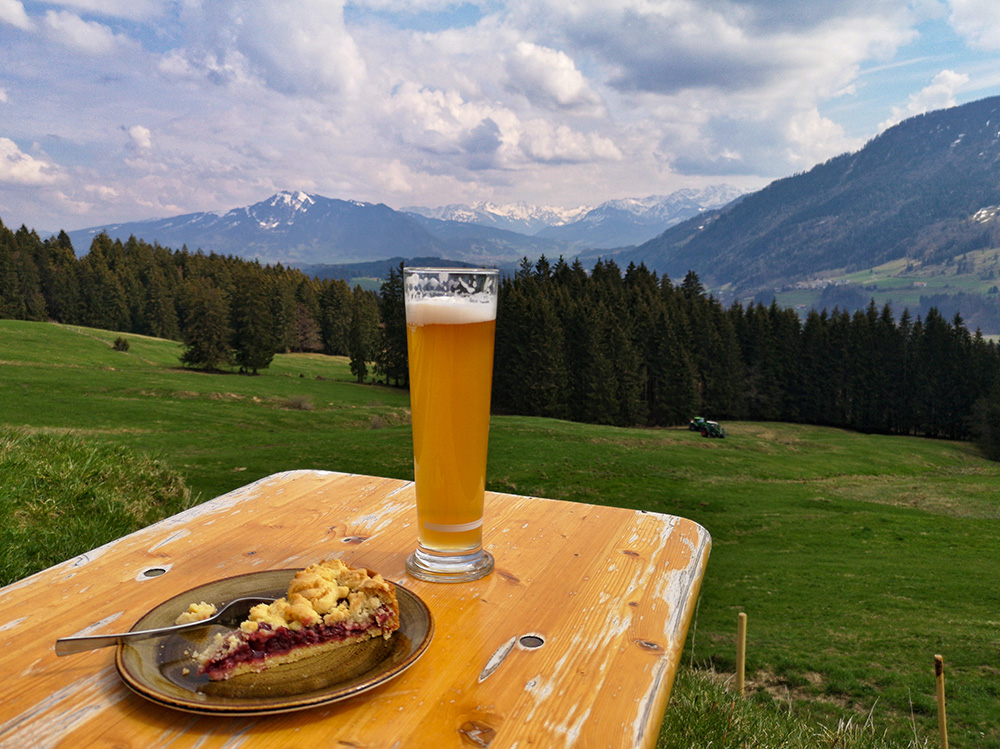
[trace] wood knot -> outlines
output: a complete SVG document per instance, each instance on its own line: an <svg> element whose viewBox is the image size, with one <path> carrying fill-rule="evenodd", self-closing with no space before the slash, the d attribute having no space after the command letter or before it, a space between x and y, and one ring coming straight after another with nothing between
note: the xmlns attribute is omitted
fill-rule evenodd
<svg viewBox="0 0 1000 749"><path fill-rule="evenodd" d="M496 570L496 574L511 583L516 584L520 584L520 579L514 575L508 572L501 570Z"/></svg>
<svg viewBox="0 0 1000 749"><path fill-rule="evenodd" d="M341 538L342 543L349 544L361 544L369 538L366 536L348 536L342 539Z"/></svg>
<svg viewBox="0 0 1000 749"><path fill-rule="evenodd" d="M632 557L638 557L641 555L637 552L632 550L622 550L622 554Z"/></svg>
<svg viewBox="0 0 1000 749"><path fill-rule="evenodd" d="M496 733L495 729L483 723L476 721L467 721L460 726L458 731L464 741L474 746L485 748L489 746L495 737Z"/></svg>
<svg viewBox="0 0 1000 749"><path fill-rule="evenodd" d="M653 652L663 652L663 647L658 643L653 641L640 639L634 641L636 645L643 649Z"/></svg>

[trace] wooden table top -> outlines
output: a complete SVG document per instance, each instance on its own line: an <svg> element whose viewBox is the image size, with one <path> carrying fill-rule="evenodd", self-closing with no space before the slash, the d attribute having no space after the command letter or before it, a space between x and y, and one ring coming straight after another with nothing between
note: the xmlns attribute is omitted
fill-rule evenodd
<svg viewBox="0 0 1000 749"><path fill-rule="evenodd" d="M0 588L0 665L0 746L231 747L527 747L654 747L712 543L707 531L691 521L669 515L487 492L483 543L496 559L496 572L474 583L438 584L419 581L405 574L405 559L416 544L413 482L367 476L296 470L267 477L4 588ZM278 715L243 717L200 716L162 707L127 689L116 671L114 647L57 658L53 648L57 637L125 631L158 603L205 583L242 573L304 566L331 557L375 570L418 595L431 609L436 633L422 658L396 678L366 693L337 703ZM514 646L487 678L481 676L492 657L513 640ZM536 635L544 644L529 649L520 643L524 635Z"/></svg>

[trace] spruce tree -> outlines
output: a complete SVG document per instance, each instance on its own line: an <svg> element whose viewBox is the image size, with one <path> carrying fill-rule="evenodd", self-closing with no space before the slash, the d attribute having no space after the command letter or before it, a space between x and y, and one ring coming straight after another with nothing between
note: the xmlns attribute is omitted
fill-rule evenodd
<svg viewBox="0 0 1000 749"><path fill-rule="evenodd" d="M520 379L519 398L524 404L520 412L552 418L565 418L568 413L564 338L561 322L555 311L552 299L545 286L539 283L528 285L529 297L527 301L525 339L523 343L523 375Z"/></svg>
<svg viewBox="0 0 1000 749"><path fill-rule="evenodd" d="M220 289L209 278L201 277L188 282L184 295L185 325L182 336L185 347L180 359L183 365L210 370L231 365L233 360L231 346L232 333L229 322L229 307Z"/></svg>
<svg viewBox="0 0 1000 749"><path fill-rule="evenodd" d="M683 342L682 328L665 307L658 319L658 345L656 375L652 388L651 418L656 425L669 426L683 424L701 411L701 403L695 384L695 368Z"/></svg>
<svg viewBox="0 0 1000 749"><path fill-rule="evenodd" d="M374 359L379 333L379 324L377 299L373 293L364 291L358 284L352 295L352 301L348 347L349 347L350 369L358 383L363 383L369 372L368 365Z"/></svg>
<svg viewBox="0 0 1000 749"><path fill-rule="evenodd" d="M378 297L378 307L381 323L381 340L375 358L375 370L377 375L385 378L386 383L406 387L408 383L408 361L403 280L403 263L396 268L391 268L388 277L381 286Z"/></svg>
<svg viewBox="0 0 1000 749"><path fill-rule="evenodd" d="M18 292L23 302L24 311L22 319L37 321L46 320L46 301L41 289L39 268L37 262L42 254L43 245L37 233L23 226L15 235L14 265L19 287Z"/></svg>
<svg viewBox="0 0 1000 749"><path fill-rule="evenodd" d="M234 277L233 297L230 304L231 310L232 345L234 361L243 373L254 374L270 365L278 342L278 328L273 311L274 289L275 283L257 263L247 266Z"/></svg>
<svg viewBox="0 0 1000 749"><path fill-rule="evenodd" d="M299 282L296 293L295 328L295 350L302 352L317 352L323 349L322 331L320 326L321 312L319 293L319 285L317 281L303 277Z"/></svg>
<svg viewBox="0 0 1000 749"><path fill-rule="evenodd" d="M350 288L345 281L338 279L331 279L322 282L319 295L320 315L319 321L323 344L323 350L325 354L347 356L349 349L349 335L353 303L353 296Z"/></svg>
<svg viewBox="0 0 1000 749"><path fill-rule="evenodd" d="M44 241L44 256L39 262L42 290L45 297L48 316L55 321L67 324L79 324L81 317L81 303L78 263L70 240L65 231L60 231L59 235Z"/></svg>
<svg viewBox="0 0 1000 749"><path fill-rule="evenodd" d="M26 315L26 307L22 294L22 290L17 265L17 249L13 233L0 224L0 318L17 319L23 319Z"/></svg>
<svg viewBox="0 0 1000 749"><path fill-rule="evenodd" d="M162 338L176 340L181 336L174 293L163 270L155 263L151 263L143 272L144 298L141 310L141 328L138 332Z"/></svg>

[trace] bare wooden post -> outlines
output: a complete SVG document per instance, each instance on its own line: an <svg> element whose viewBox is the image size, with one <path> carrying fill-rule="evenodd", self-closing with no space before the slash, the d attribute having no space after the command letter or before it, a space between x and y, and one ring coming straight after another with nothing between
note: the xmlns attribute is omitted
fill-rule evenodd
<svg viewBox="0 0 1000 749"><path fill-rule="evenodd" d="M947 723L946 716L945 695L944 674L943 657L940 655L934 655L937 698L939 732L941 749L948 749Z"/></svg>
<svg viewBox="0 0 1000 749"><path fill-rule="evenodd" d="M745 656L747 616L745 612L740 612L738 616L737 649L736 672L736 688L738 694L743 694L745 681Z"/></svg>

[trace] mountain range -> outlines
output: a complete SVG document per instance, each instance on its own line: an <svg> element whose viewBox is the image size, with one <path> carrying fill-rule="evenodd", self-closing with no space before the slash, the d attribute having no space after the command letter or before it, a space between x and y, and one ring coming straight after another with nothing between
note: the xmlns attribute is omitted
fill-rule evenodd
<svg viewBox="0 0 1000 749"><path fill-rule="evenodd" d="M197 213L165 219L98 227L69 233L77 252L85 252L98 230L125 240L131 235L169 247L199 249L294 265L325 275L344 274L343 264L381 276L377 269L419 257L512 268L524 257L577 258L588 270L598 258L613 259L621 269L638 263L676 280L693 270L711 291L726 299L772 299L799 307L857 308L874 298L921 314L931 305L961 313L987 330L1000 333L1000 96L909 118L879 134L863 147L747 194L725 185L646 198L609 201L593 207L553 208L517 203L503 206L486 203L396 210L380 204L334 199L298 192L281 192L262 202L223 213ZM812 297L804 297L797 289L816 288ZM851 284L850 293L831 288Z"/></svg>
<svg viewBox="0 0 1000 749"><path fill-rule="evenodd" d="M884 131L858 151L838 156L802 174L779 180L735 202L677 224L655 238L636 247L609 252L584 253L581 257L611 256L620 265L643 262L652 270L677 278L694 269L706 285L752 291L901 262L912 268L957 262L970 253L987 251L1000 245L1000 97L995 97L910 118Z"/></svg>
<svg viewBox="0 0 1000 749"><path fill-rule="evenodd" d="M690 217L723 205L742 194L735 187L720 185L702 190L686 189L669 195L611 201L592 208L559 209L518 203L505 206L488 204L395 210L383 204L337 199L301 192L282 191L261 202L222 213L201 212L160 219L92 227L67 233L79 253L85 253L99 231L124 241L132 236L169 247L204 251L303 266L372 262L394 257L440 257L468 263L512 264L524 257L574 255L582 248L610 249L647 240Z"/></svg>

